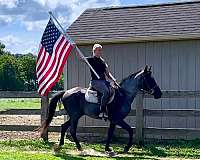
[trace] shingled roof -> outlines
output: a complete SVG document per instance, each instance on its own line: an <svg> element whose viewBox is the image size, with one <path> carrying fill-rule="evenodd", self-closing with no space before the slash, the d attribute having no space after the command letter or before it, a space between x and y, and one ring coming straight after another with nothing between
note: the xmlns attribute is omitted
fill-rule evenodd
<svg viewBox="0 0 200 160"><path fill-rule="evenodd" d="M139 6L117 7L86 9L72 24L67 30L67 31L72 38L76 40L78 39L77 43L80 44L99 42L124 42L139 41L158 40L191 39L200 39L200 1L192 1L194 2L189 2L165 4Z"/></svg>

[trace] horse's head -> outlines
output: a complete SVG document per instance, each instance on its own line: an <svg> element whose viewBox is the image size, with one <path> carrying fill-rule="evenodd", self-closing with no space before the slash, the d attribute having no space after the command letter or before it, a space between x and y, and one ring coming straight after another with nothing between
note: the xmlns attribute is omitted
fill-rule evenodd
<svg viewBox="0 0 200 160"><path fill-rule="evenodd" d="M142 71L142 73L140 75L140 79L141 81L140 86L140 90L141 90L146 93L153 95L155 99L161 98L162 94L162 93L158 85L155 80L152 76L151 67L149 68L147 65Z"/></svg>
<svg viewBox="0 0 200 160"><path fill-rule="evenodd" d="M161 98L162 93L154 78L152 77L151 66L149 69L147 65L145 68L135 73L130 75L122 80L120 84L122 92L123 91L129 97L135 97L135 96L139 90L141 90L146 93L153 95L155 99Z"/></svg>

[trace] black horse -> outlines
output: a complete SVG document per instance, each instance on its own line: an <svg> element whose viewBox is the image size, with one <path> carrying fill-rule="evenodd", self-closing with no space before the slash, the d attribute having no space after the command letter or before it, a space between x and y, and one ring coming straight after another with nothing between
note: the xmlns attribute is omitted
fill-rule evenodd
<svg viewBox="0 0 200 160"><path fill-rule="evenodd" d="M109 147L113 134L116 125L117 125L126 130L129 135L129 139L128 144L124 147L124 152L128 152L128 151L132 145L132 141L133 131L131 127L123 120L129 113L131 109L131 105L137 93L141 90L154 96L155 99L161 98L162 93L159 87L154 79L151 74L151 69L146 66L145 69L141 70L136 73L132 74L126 78L121 81L120 85L121 87L115 90L115 95L114 99L108 106L108 113L110 125L108 132L107 143L106 141L105 151L112 151ZM60 99L62 101L63 105L69 116L69 120L63 124L62 123L61 130L61 137L59 145L61 147L64 143L64 139L66 131L70 126L70 133L75 143L78 150L81 150L81 146L77 138L76 133L77 128L78 120L84 115L97 119L100 112L99 106L98 104L90 103L85 100L84 93L81 92L82 87L76 87L66 91L62 91L54 95L50 102L49 107L49 111L48 118L44 122L40 128L41 132L41 136L46 131L52 120L56 109L57 103Z"/></svg>

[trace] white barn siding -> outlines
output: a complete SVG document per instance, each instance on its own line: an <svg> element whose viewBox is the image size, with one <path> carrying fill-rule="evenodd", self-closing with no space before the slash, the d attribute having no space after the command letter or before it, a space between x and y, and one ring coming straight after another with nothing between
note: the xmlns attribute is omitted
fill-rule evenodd
<svg viewBox="0 0 200 160"><path fill-rule="evenodd" d="M200 66L200 40L187 40L183 41L147 42L136 43L116 44L107 44L103 45L103 57L109 65L111 72L119 81L123 78L145 66L147 64L152 66L153 75L160 86L162 90L200 90L200 74L199 70ZM79 61L73 52L69 57L67 65L68 71L65 70L65 85L68 89L72 87L80 85L81 86L87 87L90 79L89 68L83 63ZM193 118L189 117L145 117L145 127L169 127L180 128L184 127L189 128L200 128L200 117ZM150 99L146 99L144 103L145 108L152 109L185 109L200 108L200 98L182 98L166 99L168 98L158 100ZM105 122L83 117L79 125L106 125ZM87 56L91 55L92 45L85 46L80 46L81 51ZM132 126L135 126L135 117L129 117L125 120ZM136 107L134 102L132 107L132 108Z"/></svg>

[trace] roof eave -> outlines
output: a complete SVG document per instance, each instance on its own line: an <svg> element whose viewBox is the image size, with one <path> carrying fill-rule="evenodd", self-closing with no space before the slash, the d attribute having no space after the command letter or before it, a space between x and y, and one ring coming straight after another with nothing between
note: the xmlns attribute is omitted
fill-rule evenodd
<svg viewBox="0 0 200 160"><path fill-rule="evenodd" d="M110 39L112 38L106 39L105 38L99 39L80 39L75 42L79 45L87 45L97 43L107 44L110 43L124 43L137 42L154 41L161 41L178 40L183 40L196 39L200 39L200 34L191 34L189 35L171 35L151 36L134 37L122 38Z"/></svg>

